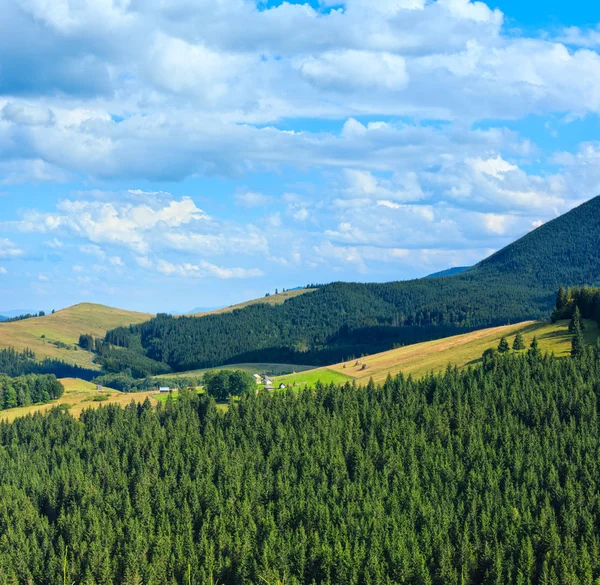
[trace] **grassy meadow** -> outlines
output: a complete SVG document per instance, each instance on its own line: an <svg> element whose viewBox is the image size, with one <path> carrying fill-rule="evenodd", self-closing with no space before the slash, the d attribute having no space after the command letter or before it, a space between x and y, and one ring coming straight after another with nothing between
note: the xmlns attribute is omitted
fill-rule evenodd
<svg viewBox="0 0 600 585"><path fill-rule="evenodd" d="M0 411L0 420L11 422L17 418L37 412L45 412L56 406L61 406L67 409L77 419L83 410L89 408L96 408L103 405L111 404L128 405L131 401L142 402L148 397L154 405L157 401L154 392L123 393L109 388L98 391L96 385L79 379L66 378L60 380L65 389L63 396L57 400L46 403L29 405Z"/></svg>
<svg viewBox="0 0 600 585"><path fill-rule="evenodd" d="M158 379L165 378L188 377L199 377L210 371L227 370L241 370L251 374L256 374L274 376L280 376L290 374L295 371L302 372L315 369L313 366L308 366L292 364L264 363L241 363L237 364L230 364L214 368L199 369L182 372L165 374L155 377Z"/></svg>
<svg viewBox="0 0 600 585"><path fill-rule="evenodd" d="M349 378L366 383L371 377L376 382L384 381L388 374L395 375L399 373L420 377L432 372L441 372L449 365L456 365L460 368L478 363L485 349L497 347L502 336L506 336L511 346L518 331L523 334L527 347L531 343L533 336L537 337L541 351L555 354L558 357L569 356L571 348L571 336L568 331L568 321L561 321L554 324L543 322L525 322L513 325L490 328L432 341L411 345L350 361L301 373L293 377L287 376L274 378L274 383L292 383L312 385L319 379L323 382L342 382ZM588 343L594 343L600 334L597 324L592 321L585 321L584 337ZM335 377L336 374L344 378Z"/></svg>
<svg viewBox="0 0 600 585"><path fill-rule="evenodd" d="M90 303L82 303L42 317L36 317L19 321L0 323L0 348L13 347L19 351L28 348L34 351L38 359L49 358L56 358L78 366L93 369L99 369L93 361L93 354L80 348L74 349L81 334L88 333L98 337L103 337L108 329L144 322L153 316L149 314L133 312ZM69 348L57 347L53 342L68 344Z"/></svg>

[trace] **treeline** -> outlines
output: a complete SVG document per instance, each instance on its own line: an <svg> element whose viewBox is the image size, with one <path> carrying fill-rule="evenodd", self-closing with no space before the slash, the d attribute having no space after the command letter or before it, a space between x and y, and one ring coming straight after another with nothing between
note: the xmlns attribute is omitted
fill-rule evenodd
<svg viewBox="0 0 600 585"><path fill-rule="evenodd" d="M600 288L587 286L586 287L560 288L557 296L555 308L552 314L552 318L553 322L561 319L573 319L576 309L579 309L581 318L595 320L600 327Z"/></svg>
<svg viewBox="0 0 600 585"><path fill-rule="evenodd" d="M29 375L14 377L12 378L4 374L0 374L0 410L54 400L61 397L64 391L62 384L58 381L54 375L37 375L33 374Z"/></svg>
<svg viewBox="0 0 600 585"><path fill-rule="evenodd" d="M102 385L123 392L131 392L146 391L159 388L161 386L173 389L190 388L202 385L203 381L203 376L179 376L155 378L151 377L136 379L125 374L117 373L111 373L98 376L92 380L93 383Z"/></svg>
<svg viewBox="0 0 600 585"><path fill-rule="evenodd" d="M2 316L0 322L5 323L14 322L28 319L38 317L42 317L46 315L45 311L40 311L37 313L28 313L20 315L13 317L6 317ZM54 314L54 310L51 312Z"/></svg>
<svg viewBox="0 0 600 585"><path fill-rule="evenodd" d="M122 409L113 405L83 412L80 423L59 410L0 425L0 541L0 583L115 585L214 584L230 585L263 583L359 585L595 584L600 577L600 469L599 446L600 348L594 346L575 359L555 360L535 352L491 358L484 367L460 372L451 368L442 376L417 381L399 376L380 386L319 387L289 394L248 396L221 415L211 399L182 391L179 399L153 409L148 401Z"/></svg>
<svg viewBox="0 0 600 585"><path fill-rule="evenodd" d="M149 322L107 332L106 340L112 344L128 348L179 371L232 363L268 361L319 365L338 362L352 355L373 353L401 345L443 337L476 329L533 319L544 319L550 316L558 287L565 282L575 285L600 284L600 253L597 218L600 214L600 197L539 228L470 269L451 276L381 284L335 283L319 287L316 291L289 299L280 305L256 304L234 312L198 317L174 317L159 315Z"/></svg>
<svg viewBox="0 0 600 585"><path fill-rule="evenodd" d="M52 374L59 378L72 377L80 378L86 380L90 380L98 375L97 371L73 365L57 359L46 358L38 361L34 352L28 349L26 349L20 352L11 347L0 349L0 374L5 374L12 377L31 374Z"/></svg>
<svg viewBox="0 0 600 585"><path fill-rule="evenodd" d="M95 353L94 362L100 365L105 373L119 373L128 378L138 379L170 373L171 369L167 364L158 362L145 356L140 344L129 347L115 347L108 341L95 337L90 334L82 334L79 338L78 345L84 349Z"/></svg>

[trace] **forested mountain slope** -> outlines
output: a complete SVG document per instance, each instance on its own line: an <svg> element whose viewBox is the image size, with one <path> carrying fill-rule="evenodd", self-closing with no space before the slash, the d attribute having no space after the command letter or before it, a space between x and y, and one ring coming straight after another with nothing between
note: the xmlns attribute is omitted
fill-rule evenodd
<svg viewBox="0 0 600 585"><path fill-rule="evenodd" d="M468 270L451 276L380 284L334 283L288 300L279 305L256 304L234 312L197 318L160 315L149 322L108 332L106 339L113 344L133 348L177 370L186 370L235 362L270 361L310 364L334 363L353 356L390 349L393 344L405 344L443 337L485 327L548 317L554 305L555 295L560 285L600 284L600 196L539 228Z"/></svg>
<svg viewBox="0 0 600 585"><path fill-rule="evenodd" d="M28 417L0 426L0 552L0 583L50 585L61 583L120 585L208 584L383 585L594 584L600 576L600 509L599 406L600 348L595 347L576 359L553 360L535 353L493 359L485 367L416 381L399 376L378 387L331 387L299 392L296 398L263 394L246 398L222 415L211 400L182 392L178 401L153 409L150 403L83 412L80 423L64 411Z"/></svg>

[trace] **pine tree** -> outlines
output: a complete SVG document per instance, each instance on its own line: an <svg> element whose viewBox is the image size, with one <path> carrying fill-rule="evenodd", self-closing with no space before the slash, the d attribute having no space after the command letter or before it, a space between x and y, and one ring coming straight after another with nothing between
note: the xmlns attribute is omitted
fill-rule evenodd
<svg viewBox="0 0 600 585"><path fill-rule="evenodd" d="M578 306L576 306L574 313L569 325L569 332L575 333L578 328L581 331L585 328L581 318L581 314L580 310Z"/></svg>
<svg viewBox="0 0 600 585"><path fill-rule="evenodd" d="M509 351L510 347L505 337L502 337L499 343L498 348L498 352L501 353L506 353Z"/></svg>
<svg viewBox="0 0 600 585"><path fill-rule="evenodd" d="M572 344L571 355L576 356L580 355L583 351L584 347L584 340L581 328L581 320L574 317L578 315L578 309L576 309L576 315L574 316Z"/></svg>
<svg viewBox="0 0 600 585"><path fill-rule="evenodd" d="M534 336L532 341L530 345L530 348L528 352L528 355L533 356L539 356L541 352L539 348L539 346L538 341L536 336Z"/></svg>
<svg viewBox="0 0 600 585"><path fill-rule="evenodd" d="M525 349L525 344L523 336L520 331L518 332L514 340L513 344L512 349L516 351L520 351Z"/></svg>
<svg viewBox="0 0 600 585"><path fill-rule="evenodd" d="M561 310L565 307L568 301L568 297L566 292L562 285L559 289L557 296L556 305L556 309L560 311Z"/></svg>

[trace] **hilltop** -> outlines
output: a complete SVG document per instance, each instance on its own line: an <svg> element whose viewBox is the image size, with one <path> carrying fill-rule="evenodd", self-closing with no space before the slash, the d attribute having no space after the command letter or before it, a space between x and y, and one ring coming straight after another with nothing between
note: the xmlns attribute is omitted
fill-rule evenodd
<svg viewBox="0 0 600 585"><path fill-rule="evenodd" d="M311 288L303 288L299 289L295 289L254 299L226 307L213 310L187 314L186 316L190 316L195 317L233 312L234 311L243 309L258 304L265 304L273 306L282 304L289 299L294 298L309 292L313 292L317 289Z"/></svg>
<svg viewBox="0 0 600 585"><path fill-rule="evenodd" d="M99 369L93 362L93 354L80 348L74 349L81 334L89 333L98 337L103 337L107 330L117 327L141 323L151 318L150 314L134 312L91 303L81 303L42 317L36 317L19 321L0 323L0 348L13 347L18 350L28 348L34 351L38 359L55 358L86 368Z"/></svg>
<svg viewBox="0 0 600 585"><path fill-rule="evenodd" d="M556 293L560 285L596 284L600 282L600 196L542 226L478 264L460 273L442 277L377 284L347 283L339 282L317 288L313 292L285 299L281 304L251 303L237 311L221 311L200 317L159 317L128 330L124 329L109 332L107 340L116 345L139 348L149 357L180 371L237 363L261 361L325 365L363 354L371 354L390 349L395 343L404 345L446 337L479 329L530 320L547 319L553 306Z"/></svg>

